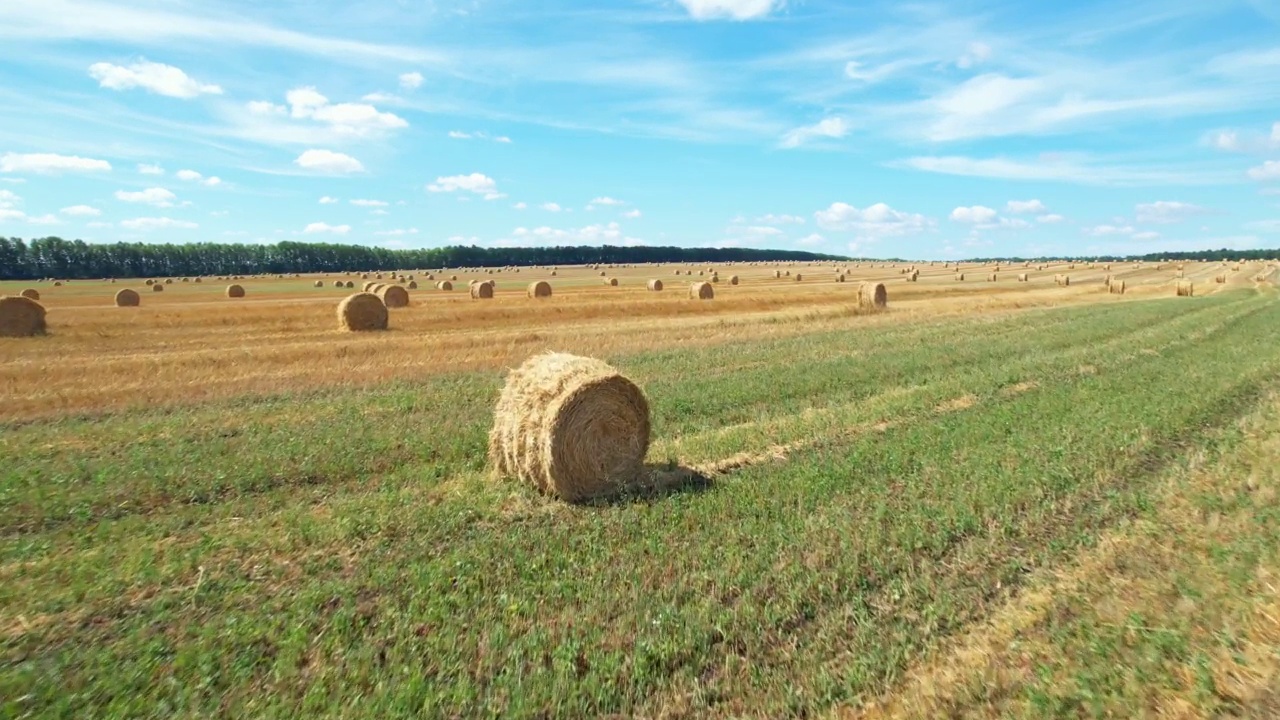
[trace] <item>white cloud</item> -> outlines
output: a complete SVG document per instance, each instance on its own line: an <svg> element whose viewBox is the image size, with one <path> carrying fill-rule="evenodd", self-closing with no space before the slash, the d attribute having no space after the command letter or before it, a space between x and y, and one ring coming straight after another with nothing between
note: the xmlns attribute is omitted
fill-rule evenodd
<svg viewBox="0 0 1280 720"><path fill-rule="evenodd" d="M1092 236L1132 235L1137 231L1131 226L1126 225L1122 226L1106 224L1081 229L1086 234Z"/></svg>
<svg viewBox="0 0 1280 720"><path fill-rule="evenodd" d="M419 230L416 228L401 228L399 229L393 229L373 232L374 236L401 236L418 234Z"/></svg>
<svg viewBox="0 0 1280 720"><path fill-rule="evenodd" d="M959 68L967 69L982 63L989 59L993 51L990 46L981 42L973 42L969 44L966 52L957 59L956 64Z"/></svg>
<svg viewBox="0 0 1280 720"><path fill-rule="evenodd" d="M590 209L594 206L617 206L626 204L625 201L606 196L602 196L595 198L588 203L588 209Z"/></svg>
<svg viewBox="0 0 1280 720"><path fill-rule="evenodd" d="M884 203L877 203L862 210L842 202L834 202L827 209L814 212L815 220L818 226L824 229L834 231L850 231L858 233L861 238L872 238L917 233L929 228L933 223L923 215L903 212L893 209Z"/></svg>
<svg viewBox="0 0 1280 720"><path fill-rule="evenodd" d="M825 238L818 234L814 233L798 239L795 241L798 245L807 246L814 246L819 245L825 242Z"/></svg>
<svg viewBox="0 0 1280 720"><path fill-rule="evenodd" d="M341 225L332 225L322 222L314 222L307 225L302 232L305 234L328 233L339 234L345 234L352 230L350 226L345 224Z"/></svg>
<svg viewBox="0 0 1280 720"><path fill-rule="evenodd" d="M385 201L370 199L353 199L349 201L351 205L362 207L374 207L379 208L386 207L390 204Z"/></svg>
<svg viewBox="0 0 1280 720"><path fill-rule="evenodd" d="M123 202L149 204L158 207L171 207L176 197L174 193L164 188L154 187L139 191L128 191L120 190L115 192L114 197Z"/></svg>
<svg viewBox="0 0 1280 720"><path fill-rule="evenodd" d="M547 202L540 205L541 208L547 211L552 212L559 212L563 209L561 207L558 203L552 202Z"/></svg>
<svg viewBox="0 0 1280 720"><path fill-rule="evenodd" d="M246 134L255 138L267 140L314 136L315 132L306 132L307 124L285 121L286 117L294 121L314 121L326 127L329 136L342 138L375 136L388 131L408 127L408 122L394 113L379 111L375 106L365 103L332 103L313 86L291 88L285 95L287 107L264 101L252 101L245 105L249 115L259 118L243 130ZM236 122L245 125L244 118L235 117Z"/></svg>
<svg viewBox="0 0 1280 720"><path fill-rule="evenodd" d="M1047 213L1047 208L1038 198L1024 201L1011 200L1006 203L1006 211L1015 214L1042 213Z"/></svg>
<svg viewBox="0 0 1280 720"><path fill-rule="evenodd" d="M950 220L957 222L976 223L989 223L996 219L997 215L997 211L988 207L978 205L969 207L958 207L953 210L950 215Z"/></svg>
<svg viewBox="0 0 1280 720"><path fill-rule="evenodd" d="M470 133L454 130L456 131L450 131L447 133L448 137L455 139L471 139L472 135Z"/></svg>
<svg viewBox="0 0 1280 720"><path fill-rule="evenodd" d="M1213 134L1210 139L1210 143L1215 147L1221 150L1228 151L1237 151L1241 149L1241 141L1238 133L1234 131L1220 131Z"/></svg>
<svg viewBox="0 0 1280 720"><path fill-rule="evenodd" d="M40 216L27 216L26 221L31 224L46 225L53 225L60 224L60 220L55 216L51 214L47 214Z"/></svg>
<svg viewBox="0 0 1280 720"><path fill-rule="evenodd" d="M1066 219L1062 215L1051 213L1049 214L1040 215L1035 218L1037 222L1045 224L1053 224L1062 222Z"/></svg>
<svg viewBox="0 0 1280 720"><path fill-rule="evenodd" d="M167 217L141 217L120 222L121 227L137 230L176 229L194 229L198 227L197 223L179 220Z"/></svg>
<svg viewBox="0 0 1280 720"><path fill-rule="evenodd" d="M993 115L1003 115L1010 107L1022 103L1032 96L1045 90L1044 83L1040 79L1012 78L997 74L989 73L974 77L948 92L931 100L929 104L938 117L925 132L928 139L935 141L955 140L986 134L989 128L988 118Z"/></svg>
<svg viewBox="0 0 1280 720"><path fill-rule="evenodd" d="M284 115L288 113L288 108L268 101L251 101L246 104L247 109L251 114L263 116Z"/></svg>
<svg viewBox="0 0 1280 720"><path fill-rule="evenodd" d="M180 69L169 65L142 60L126 67L104 62L95 63L89 67L89 75L99 82L101 87L116 90L123 90L141 88L160 95L190 100L203 94L222 94L222 88L217 85L201 83L190 77Z"/></svg>
<svg viewBox="0 0 1280 720"><path fill-rule="evenodd" d="M526 243L534 243L546 245L571 243L592 245L609 244L619 244L630 245L643 244L642 240L626 236L617 222L612 222L605 224L595 224L575 229L561 229L545 226L534 228L517 227L513 231L511 241L505 244Z"/></svg>
<svg viewBox="0 0 1280 720"><path fill-rule="evenodd" d="M436 193L447 192L465 191L483 195L486 200L498 199L506 196L497 191L496 182L491 178L480 173L472 173L468 175L445 176L437 177L435 182L427 186L427 191Z"/></svg>
<svg viewBox="0 0 1280 720"><path fill-rule="evenodd" d="M1276 121L1273 125L1271 130L1270 139L1273 144L1280 146L1280 121Z"/></svg>
<svg viewBox="0 0 1280 720"><path fill-rule="evenodd" d="M5 189L0 189L0 208L12 207L12 205L21 202L21 197L9 190Z"/></svg>
<svg viewBox="0 0 1280 720"><path fill-rule="evenodd" d="M816 138L841 138L848 134L850 127L843 118L833 117L824 119L815 124L793 129L784 134L780 141L780 147L787 148L794 148Z"/></svg>
<svg viewBox="0 0 1280 720"><path fill-rule="evenodd" d="M782 7L786 0L676 0L679 4L683 6L694 19L703 20L723 18L737 20L745 20L763 17L767 15L777 8Z"/></svg>
<svg viewBox="0 0 1280 720"><path fill-rule="evenodd" d="M362 96L361 100L370 103L396 103L403 102L403 99L396 95L382 92L373 92Z"/></svg>
<svg viewBox="0 0 1280 720"><path fill-rule="evenodd" d="M764 224L773 225L804 224L805 220L802 216L785 214L766 214L756 218L756 222Z"/></svg>
<svg viewBox="0 0 1280 720"><path fill-rule="evenodd" d="M1191 216L1204 213L1205 209L1197 205L1176 201L1158 201L1151 203L1144 203L1136 205L1136 220L1140 223L1169 223L1180 222Z"/></svg>
<svg viewBox="0 0 1280 720"><path fill-rule="evenodd" d="M461 139L466 140L473 139L490 140L498 143L509 144L513 141L508 136L491 136L487 133L483 131L470 132L458 130L452 130L447 132L447 136L453 139Z"/></svg>
<svg viewBox="0 0 1280 720"><path fill-rule="evenodd" d="M632 209L621 214L621 217L631 219L638 219L643 215L639 209Z"/></svg>
<svg viewBox="0 0 1280 720"><path fill-rule="evenodd" d="M520 210L525 210L528 206L526 202L521 201L516 203L512 205L513 209Z"/></svg>
<svg viewBox="0 0 1280 720"><path fill-rule="evenodd" d="M1133 240L1146 241L1158 239L1161 235L1157 232L1151 231L1136 232L1131 236Z"/></svg>
<svg viewBox="0 0 1280 720"><path fill-rule="evenodd" d="M355 158L345 154L323 149L309 149L294 160L295 164L305 169L331 173L355 173L364 172L364 166Z"/></svg>
<svg viewBox="0 0 1280 720"><path fill-rule="evenodd" d="M510 144L513 142L510 137L504 136L497 136L493 138L494 142L505 144Z"/></svg>
<svg viewBox="0 0 1280 720"><path fill-rule="evenodd" d="M137 170L140 174L149 175L163 175L165 172L162 167L157 164L140 164L137 165Z"/></svg>
<svg viewBox="0 0 1280 720"><path fill-rule="evenodd" d="M60 209L60 213L64 215L77 217L100 216L102 212L98 209L87 205L76 205Z"/></svg>
<svg viewBox="0 0 1280 720"><path fill-rule="evenodd" d="M196 171L188 169L183 169L175 173L175 177L181 180L189 182L198 182L209 187L220 185L222 181L218 177L214 176L206 178L200 173Z"/></svg>
<svg viewBox="0 0 1280 720"><path fill-rule="evenodd" d="M1280 161L1265 161L1262 165L1249 169L1247 174L1251 179L1258 180L1275 180L1280 179Z"/></svg>
<svg viewBox="0 0 1280 720"><path fill-rule="evenodd" d="M329 196L324 196L319 199L319 204L334 204L339 202L339 199Z"/></svg>
<svg viewBox="0 0 1280 720"><path fill-rule="evenodd" d="M870 68L858 61L850 60L844 65L844 74L847 78L869 84L876 84L912 64L907 61L897 61L886 63Z"/></svg>
<svg viewBox="0 0 1280 720"><path fill-rule="evenodd" d="M112 166L105 160L45 153L20 154L14 153L7 153L0 157L0 172L28 172L46 174L65 172L87 172L110 171Z"/></svg>
<svg viewBox="0 0 1280 720"><path fill-rule="evenodd" d="M404 89L416 89L422 86L425 77L420 73L415 71L401 74L398 79L400 87Z"/></svg>

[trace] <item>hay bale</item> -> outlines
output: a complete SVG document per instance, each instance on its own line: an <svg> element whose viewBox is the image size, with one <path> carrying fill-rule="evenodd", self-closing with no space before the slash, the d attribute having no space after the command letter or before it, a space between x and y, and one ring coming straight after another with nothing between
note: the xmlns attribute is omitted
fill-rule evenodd
<svg viewBox="0 0 1280 720"><path fill-rule="evenodd" d="M649 446L650 422L648 402L640 388L601 360L562 353L546 353L532 357L509 374L496 406L494 423L489 435L489 460L496 475L522 480L544 493L572 502L607 496L626 490L642 480L643 462Z"/></svg>
<svg viewBox="0 0 1280 720"><path fill-rule="evenodd" d="M739 284L739 277L736 275L731 275L728 280L729 284L735 286Z"/></svg>
<svg viewBox="0 0 1280 720"><path fill-rule="evenodd" d="M155 284L155 281L152 279L148 279L144 282L147 286L151 286Z"/></svg>
<svg viewBox="0 0 1280 720"><path fill-rule="evenodd" d="M661 280L657 279L650 279L647 283L647 289L650 291L663 291L664 286Z"/></svg>
<svg viewBox="0 0 1280 720"><path fill-rule="evenodd" d="M1124 294L1126 289L1126 283L1122 280L1114 281L1109 285L1109 292L1112 294Z"/></svg>
<svg viewBox="0 0 1280 720"><path fill-rule="evenodd" d="M373 281L369 281L364 283L362 287L362 292L371 292L372 289L377 283Z"/></svg>
<svg viewBox="0 0 1280 720"><path fill-rule="evenodd" d="M798 282L802 281L802 274L800 273L796 273L794 277L794 281Z"/></svg>
<svg viewBox="0 0 1280 720"><path fill-rule="evenodd" d="M919 270L914 270L906 275L906 280L909 282L918 282L919 274Z"/></svg>
<svg viewBox="0 0 1280 720"><path fill-rule="evenodd" d="M47 329L45 316L46 309L32 298L20 296L0 296L0 337L23 337L44 335Z"/></svg>
<svg viewBox="0 0 1280 720"><path fill-rule="evenodd" d="M318 280L314 281L313 286L317 288L323 288L325 283L321 280Z"/></svg>
<svg viewBox="0 0 1280 720"><path fill-rule="evenodd" d="M120 290L115 295L114 300L116 307L136 307L140 305L140 295L131 289L126 288Z"/></svg>
<svg viewBox="0 0 1280 720"><path fill-rule="evenodd" d="M1192 282L1187 280L1181 280L1176 283L1176 296L1183 297L1192 297L1194 293L1194 286Z"/></svg>
<svg viewBox="0 0 1280 720"><path fill-rule="evenodd" d="M998 280L998 273L989 273L989 281L992 282L997 282Z"/></svg>
<svg viewBox="0 0 1280 720"><path fill-rule="evenodd" d="M352 281L347 281L345 284L345 288L348 289L354 289L354 282Z"/></svg>
<svg viewBox="0 0 1280 720"><path fill-rule="evenodd" d="M388 326L389 314L386 306L378 296L368 292L360 292L349 296L340 303L337 309L337 315L340 329L353 332L363 331L386 330Z"/></svg>
<svg viewBox="0 0 1280 720"><path fill-rule="evenodd" d="M1224 274L1220 274L1215 277L1215 282L1219 284L1224 284L1227 280L1227 276Z"/></svg>
<svg viewBox="0 0 1280 720"><path fill-rule="evenodd" d="M340 280L335 280L332 287L341 288L345 287L345 285L344 281Z"/></svg>
<svg viewBox="0 0 1280 720"><path fill-rule="evenodd" d="M410 303L410 297L407 289L399 285L390 284L382 287L377 294L387 308L400 308L407 307Z"/></svg>
<svg viewBox="0 0 1280 720"><path fill-rule="evenodd" d="M698 281L690 284L690 298L701 300L708 300L714 298L714 290L712 285L707 282Z"/></svg>
<svg viewBox="0 0 1280 720"><path fill-rule="evenodd" d="M450 291L453 289L453 285L450 281L444 280L446 281L441 281L436 284L437 289L444 291Z"/></svg>
<svg viewBox="0 0 1280 720"><path fill-rule="evenodd" d="M599 274L599 276L604 277L608 274L607 273L606 271L600 271Z"/></svg>
<svg viewBox="0 0 1280 720"><path fill-rule="evenodd" d="M20 296L36 301L40 301L40 295L37 289L29 288L23 290L20 294Z"/></svg>
<svg viewBox="0 0 1280 720"><path fill-rule="evenodd" d="M954 279L957 281L964 281L965 277L963 273L957 273Z"/></svg>
<svg viewBox="0 0 1280 720"><path fill-rule="evenodd" d="M54 287L61 287L63 283L60 281L56 281L53 283Z"/></svg>
<svg viewBox="0 0 1280 720"><path fill-rule="evenodd" d="M456 274L450 276L449 280L455 282L458 280L458 276Z"/></svg>
<svg viewBox="0 0 1280 720"><path fill-rule="evenodd" d="M674 274L678 276L681 275L682 275L682 271L680 269L676 269L674 272Z"/></svg>
<svg viewBox="0 0 1280 720"><path fill-rule="evenodd" d="M1175 277L1176 279L1180 279L1184 278L1184 271L1178 269L1175 273Z"/></svg>
<svg viewBox="0 0 1280 720"><path fill-rule="evenodd" d="M153 292L162 292L164 289L164 285L157 283L151 286Z"/></svg>
<svg viewBox="0 0 1280 720"><path fill-rule="evenodd" d="M774 277L777 279L782 277L782 271L780 270L775 270L774 273Z"/></svg>
<svg viewBox="0 0 1280 720"><path fill-rule="evenodd" d="M536 281L529 284L527 290L528 297L533 298L552 297L552 287L547 281Z"/></svg>
<svg viewBox="0 0 1280 720"><path fill-rule="evenodd" d="M169 278L164 281L164 284L169 285L174 283L174 280L171 278Z"/></svg>
<svg viewBox="0 0 1280 720"><path fill-rule="evenodd" d="M839 283L846 282L846 277L843 273L835 275L835 281Z"/></svg>
<svg viewBox="0 0 1280 720"><path fill-rule="evenodd" d="M867 282L860 285L859 298L859 303L861 307L879 310L884 309L887 305L887 289L883 283Z"/></svg>
<svg viewBox="0 0 1280 720"><path fill-rule="evenodd" d="M410 290L414 290L418 289L418 283L412 279L408 284L407 287Z"/></svg>
<svg viewBox="0 0 1280 720"><path fill-rule="evenodd" d="M1028 273L1019 273L1016 279L1020 282L1028 282L1029 278Z"/></svg>
<svg viewBox="0 0 1280 720"><path fill-rule="evenodd" d="M225 292L227 298L241 298L245 297L245 290L243 286L236 284L228 285Z"/></svg>
<svg viewBox="0 0 1280 720"><path fill-rule="evenodd" d="M605 284L612 286L618 286L618 278L610 277L605 280Z"/></svg>
<svg viewBox="0 0 1280 720"><path fill-rule="evenodd" d="M473 299L492 299L494 295L494 286L487 282L478 282L470 285L470 297Z"/></svg>

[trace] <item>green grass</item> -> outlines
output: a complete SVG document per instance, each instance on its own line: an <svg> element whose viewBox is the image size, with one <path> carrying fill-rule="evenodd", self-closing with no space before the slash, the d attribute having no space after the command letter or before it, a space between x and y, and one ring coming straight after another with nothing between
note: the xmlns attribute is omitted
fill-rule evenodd
<svg viewBox="0 0 1280 720"><path fill-rule="evenodd" d="M1280 347L1262 341L1280 319L1274 297L1241 291L1203 298L1110 304L608 358L646 389L654 409L654 460L696 464L776 443L806 442L786 463L757 465L715 480L710 487L591 506L566 506L484 478L485 433L501 377L493 373L458 374L364 391L338 391L0 427L0 605L5 628L0 683L3 713L49 716L577 716L601 714L776 715L811 712L878 694L933 642L985 613L1001 588L1085 545L1119 520L1151 511L1151 477L1193 451L1226 441L1218 429L1246 412L1280 369ZM941 413L935 406L968 395L972 406Z"/></svg>

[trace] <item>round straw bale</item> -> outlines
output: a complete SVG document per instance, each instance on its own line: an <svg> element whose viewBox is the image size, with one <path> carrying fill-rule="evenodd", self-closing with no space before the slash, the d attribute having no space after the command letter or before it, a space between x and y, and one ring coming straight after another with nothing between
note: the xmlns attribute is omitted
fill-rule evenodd
<svg viewBox="0 0 1280 720"><path fill-rule="evenodd" d="M777 278L781 278L782 276L782 271L778 270L774 270L774 277Z"/></svg>
<svg viewBox="0 0 1280 720"><path fill-rule="evenodd" d="M174 282L172 278L169 278L164 281L164 284L168 285L173 283Z"/></svg>
<svg viewBox="0 0 1280 720"><path fill-rule="evenodd" d="M802 274L797 272L794 277L794 281L798 282L802 281Z"/></svg>
<svg viewBox="0 0 1280 720"><path fill-rule="evenodd" d="M866 282L861 284L859 296L860 306L877 309L883 309L887 304L887 290L883 283Z"/></svg>
<svg viewBox="0 0 1280 720"><path fill-rule="evenodd" d="M410 303L410 298L407 289L399 285L389 284L381 287L377 294L383 301L387 308L400 308L407 307Z"/></svg>
<svg viewBox="0 0 1280 720"><path fill-rule="evenodd" d="M155 281L152 279L147 279L144 283L148 286L155 285Z"/></svg>
<svg viewBox="0 0 1280 720"><path fill-rule="evenodd" d="M664 286L661 280L657 279L650 279L647 283L647 289L650 291L662 291Z"/></svg>
<svg viewBox="0 0 1280 720"><path fill-rule="evenodd" d="M45 307L31 298L20 296L0 296L0 337L25 337L45 334L46 330Z"/></svg>
<svg viewBox="0 0 1280 720"><path fill-rule="evenodd" d="M235 284L227 286L225 293L228 298L241 298L245 297L245 290L242 285Z"/></svg>
<svg viewBox="0 0 1280 720"><path fill-rule="evenodd" d="M387 330L389 314L386 306L378 296L371 293L361 292L346 297L338 306L337 313L340 329L348 331L362 331Z"/></svg>
<svg viewBox="0 0 1280 720"><path fill-rule="evenodd" d="M61 287L63 283L60 281L56 281L52 284L56 287Z"/></svg>
<svg viewBox="0 0 1280 720"><path fill-rule="evenodd" d="M345 287L345 285L344 281L340 280L336 280L333 284L334 287L341 288Z"/></svg>
<svg viewBox="0 0 1280 720"><path fill-rule="evenodd" d="M314 287L320 288L324 287L324 282L321 280L316 280L313 284Z"/></svg>
<svg viewBox="0 0 1280 720"><path fill-rule="evenodd" d="M702 300L714 299L714 291L713 287L709 282L691 282L690 289L690 298Z"/></svg>
<svg viewBox="0 0 1280 720"><path fill-rule="evenodd" d="M444 291L451 291L453 288L452 282L445 280L437 283L436 285L437 289Z"/></svg>
<svg viewBox="0 0 1280 720"><path fill-rule="evenodd" d="M40 295L37 289L29 288L24 290L19 294L23 297L36 301L40 301Z"/></svg>
<svg viewBox="0 0 1280 720"><path fill-rule="evenodd" d="M347 281L345 284L345 288L348 289L354 289L354 282L352 281Z"/></svg>
<svg viewBox="0 0 1280 720"><path fill-rule="evenodd" d="M605 280L605 284L612 286L618 286L618 278L610 277Z"/></svg>
<svg viewBox="0 0 1280 720"><path fill-rule="evenodd" d="M1176 295L1180 297L1184 296L1187 297L1192 297L1194 293L1194 286L1191 281L1181 280L1176 283Z"/></svg>
<svg viewBox="0 0 1280 720"><path fill-rule="evenodd" d="M140 305L140 295L131 289L124 288L116 293L114 299L116 307L136 307Z"/></svg>
<svg viewBox="0 0 1280 720"><path fill-rule="evenodd" d="M965 277L963 273L957 273L955 276L955 280L958 281L964 281Z"/></svg>
<svg viewBox="0 0 1280 720"><path fill-rule="evenodd" d="M364 283L362 287L362 292L370 292L371 290L377 283L373 281L369 281Z"/></svg>
<svg viewBox="0 0 1280 720"><path fill-rule="evenodd" d="M682 272L680 269L676 269L674 272L674 274L678 276L682 274Z"/></svg>
<svg viewBox="0 0 1280 720"><path fill-rule="evenodd" d="M414 279L408 282L407 289L414 290L418 289L418 284Z"/></svg>
<svg viewBox="0 0 1280 720"><path fill-rule="evenodd" d="M1222 284L1226 282L1227 278L1226 274L1220 274L1215 277L1215 283Z"/></svg>
<svg viewBox="0 0 1280 720"><path fill-rule="evenodd" d="M599 275L604 278L607 274L607 272L605 271L600 271Z"/></svg>
<svg viewBox="0 0 1280 720"><path fill-rule="evenodd" d="M736 275L731 275L728 281L730 285L739 285L739 277Z"/></svg>
<svg viewBox="0 0 1280 720"><path fill-rule="evenodd" d="M152 292L161 292L164 290L164 286L159 283L155 283L157 284L152 285Z"/></svg>
<svg viewBox="0 0 1280 720"><path fill-rule="evenodd" d="M1019 273L1018 276L1018 282L1028 282L1029 277L1027 273Z"/></svg>
<svg viewBox="0 0 1280 720"><path fill-rule="evenodd" d="M509 374L495 409L494 423L489 435L489 459L497 475L516 478L546 493L572 502L607 496L624 491L642 479L643 464L650 440L649 405L641 389L615 369L600 360L563 353L546 353L532 357Z"/></svg>
<svg viewBox="0 0 1280 720"><path fill-rule="evenodd" d="M528 297L535 298L550 297L552 294L552 287L547 281L536 281L529 284L527 290Z"/></svg>
<svg viewBox="0 0 1280 720"><path fill-rule="evenodd" d="M1125 294L1126 284L1123 280L1114 281L1109 285L1109 292L1113 294Z"/></svg>
<svg viewBox="0 0 1280 720"><path fill-rule="evenodd" d="M835 281L839 283L846 282L846 277L843 273L835 275Z"/></svg>
<svg viewBox="0 0 1280 720"><path fill-rule="evenodd" d="M997 282L998 280L998 273L989 273L989 281L992 282Z"/></svg>
<svg viewBox="0 0 1280 720"><path fill-rule="evenodd" d="M470 295L472 299L492 299L494 294L494 286L487 282L478 282L470 285Z"/></svg>
<svg viewBox="0 0 1280 720"><path fill-rule="evenodd" d="M455 274L456 275L451 275L449 279L452 281L456 282L458 280L458 276Z"/></svg>

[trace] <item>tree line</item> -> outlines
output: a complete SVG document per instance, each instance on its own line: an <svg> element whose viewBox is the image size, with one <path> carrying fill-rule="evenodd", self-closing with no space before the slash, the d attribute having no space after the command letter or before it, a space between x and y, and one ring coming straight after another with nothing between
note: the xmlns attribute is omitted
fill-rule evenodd
<svg viewBox="0 0 1280 720"><path fill-rule="evenodd" d="M167 244L127 243L99 244L53 237L25 240L0 237L0 279L138 277L276 274L457 267L696 262L707 263L766 261L794 262L841 259L835 256L797 251L736 248L706 248L601 246L489 248L466 246L414 249L397 249L324 243L229 244L217 243Z"/></svg>

